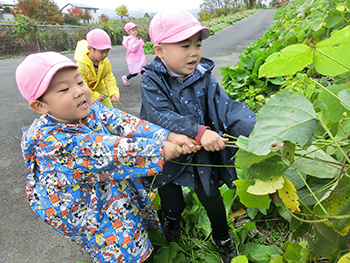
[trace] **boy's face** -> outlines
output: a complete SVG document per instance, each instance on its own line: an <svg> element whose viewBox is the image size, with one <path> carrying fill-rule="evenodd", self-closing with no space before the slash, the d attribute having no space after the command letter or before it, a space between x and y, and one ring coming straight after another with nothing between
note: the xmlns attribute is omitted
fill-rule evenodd
<svg viewBox="0 0 350 263"><path fill-rule="evenodd" d="M183 75L187 76L193 72L198 64L201 58L201 45L202 41L200 32L199 32L188 39L177 43L165 44L164 43L153 46L157 56L162 59L167 66L170 71L174 73L179 75ZM180 77L181 80L186 77Z"/></svg>
<svg viewBox="0 0 350 263"><path fill-rule="evenodd" d="M88 48L89 52L88 56L92 61L94 64L98 64L98 63L103 61L108 55L110 49L100 50L95 49L89 46Z"/></svg>
<svg viewBox="0 0 350 263"><path fill-rule="evenodd" d="M56 73L52 79L49 87L42 97L41 106L44 111L40 113L47 113L56 118L67 121L67 123L77 123L81 119L86 117L89 113L91 100L90 91L78 70L72 67L70 68L63 68Z"/></svg>
<svg viewBox="0 0 350 263"><path fill-rule="evenodd" d="M129 30L130 35L134 36L135 38L137 35L137 27L135 27Z"/></svg>

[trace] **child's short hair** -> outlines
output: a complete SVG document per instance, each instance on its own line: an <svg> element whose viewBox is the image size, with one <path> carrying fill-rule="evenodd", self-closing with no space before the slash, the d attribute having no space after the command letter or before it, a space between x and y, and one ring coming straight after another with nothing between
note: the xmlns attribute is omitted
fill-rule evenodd
<svg viewBox="0 0 350 263"><path fill-rule="evenodd" d="M166 43L175 43L180 42L189 38L199 32L201 32L201 36L202 40L208 38L210 34L210 30L206 27L202 26L196 18L192 14L187 11L179 9L163 9L156 14L153 18L150 24L149 29L149 34L153 43L153 44Z"/></svg>
<svg viewBox="0 0 350 263"><path fill-rule="evenodd" d="M129 33L129 32L131 29L136 27L137 28L138 28L138 24L137 26L136 24L132 22L129 22L125 24L124 28L127 33Z"/></svg>
<svg viewBox="0 0 350 263"><path fill-rule="evenodd" d="M87 33L86 38L88 45L95 49L100 50L112 49L111 40L109 36L104 30L100 29L97 28L92 30Z"/></svg>
<svg viewBox="0 0 350 263"><path fill-rule="evenodd" d="M29 101L33 101L41 97L46 91L49 86L52 79L55 74L61 69L67 67L71 67L78 68L78 66L71 60L65 56L59 53L55 52L43 52L29 55L19 64L16 70L15 74L17 85L21 94L25 99Z"/></svg>

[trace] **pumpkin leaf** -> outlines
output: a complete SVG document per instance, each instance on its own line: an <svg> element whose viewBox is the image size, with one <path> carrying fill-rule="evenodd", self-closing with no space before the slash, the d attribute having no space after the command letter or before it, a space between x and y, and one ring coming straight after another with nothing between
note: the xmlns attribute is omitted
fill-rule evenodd
<svg viewBox="0 0 350 263"><path fill-rule="evenodd" d="M270 146L274 143L284 141L289 141L294 144L298 144L302 147L308 145L317 129L316 113L311 103L301 94L294 94L290 89L284 89L283 91L279 92L264 105L259 112L255 127L249 138L248 151L257 155L267 155L270 151Z"/></svg>
<svg viewBox="0 0 350 263"><path fill-rule="evenodd" d="M348 52L350 48L350 26L348 26L336 32L329 38L318 43L315 47L317 51L314 58L313 63L317 72L324 75L335 76L350 71L350 53Z"/></svg>
<svg viewBox="0 0 350 263"><path fill-rule="evenodd" d="M275 193L277 190L283 188L284 184L284 180L282 176L278 176L280 177L272 177L268 180L267 181L263 181L258 179L255 180L255 184L251 186L248 187L247 192L256 195L263 195Z"/></svg>
<svg viewBox="0 0 350 263"><path fill-rule="evenodd" d="M254 182L253 181L243 180L235 180L234 183L236 185L237 189L237 193L240 198L240 202L247 207L260 207L268 209L270 205L270 202L269 195L265 195L259 196L251 194L247 192L248 187L254 184Z"/></svg>
<svg viewBox="0 0 350 263"><path fill-rule="evenodd" d="M294 186L286 177L282 176L284 180L284 184L283 188L279 189L278 192L281 199L285 206L293 212L300 212L299 206L298 197L296 194L296 190Z"/></svg>
<svg viewBox="0 0 350 263"><path fill-rule="evenodd" d="M267 77L271 78L281 76L293 74L304 69L307 65L312 64L313 60L314 52L310 47L303 44L296 44L288 46L279 52L276 52L269 56L259 70L259 78L263 77Z"/></svg>

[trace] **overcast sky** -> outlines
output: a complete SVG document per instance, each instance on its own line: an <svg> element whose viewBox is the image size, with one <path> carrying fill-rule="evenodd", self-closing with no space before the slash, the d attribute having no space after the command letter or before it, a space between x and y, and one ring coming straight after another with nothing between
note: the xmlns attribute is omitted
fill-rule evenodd
<svg viewBox="0 0 350 263"><path fill-rule="evenodd" d="M108 8L113 10L123 4L125 4L128 8L128 10L143 9L147 12L156 12L164 8L169 8L167 7L176 8L181 8L187 10L198 8L203 1L204 0L143 0L131 0L127 1L123 0L54 0L54 2L58 4L59 8L61 8L69 3L74 4L83 4L98 8Z"/></svg>

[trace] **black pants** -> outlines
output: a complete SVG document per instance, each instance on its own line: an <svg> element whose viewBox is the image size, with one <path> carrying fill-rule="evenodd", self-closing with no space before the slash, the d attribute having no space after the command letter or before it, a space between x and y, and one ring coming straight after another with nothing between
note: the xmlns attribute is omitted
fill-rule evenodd
<svg viewBox="0 0 350 263"><path fill-rule="evenodd" d="M132 74L129 73L129 74L125 77L129 80L134 77L138 75L138 73ZM145 71L143 69L141 72L142 76Z"/></svg>
<svg viewBox="0 0 350 263"><path fill-rule="evenodd" d="M197 188L195 191L199 199L206 210L210 221L213 232L212 233L213 237L217 239L224 239L228 237L228 229L226 213L225 208L223 203L223 199L218 188L214 196L207 196L204 191L203 187L201 183L199 183ZM181 186L169 183L164 186L158 189L159 194L161 199L162 210L165 215L172 218L179 218L185 207L185 202L183 197L182 190Z"/></svg>

